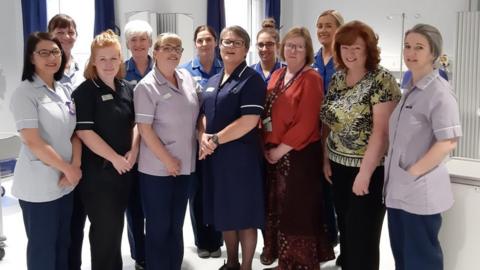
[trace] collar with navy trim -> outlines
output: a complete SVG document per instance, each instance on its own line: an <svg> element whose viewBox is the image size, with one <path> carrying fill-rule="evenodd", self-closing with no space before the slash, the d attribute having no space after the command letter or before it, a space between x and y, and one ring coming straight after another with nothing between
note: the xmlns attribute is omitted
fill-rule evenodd
<svg viewBox="0 0 480 270"><path fill-rule="evenodd" d="M134 71L133 72L139 73L138 71L134 60L133 57L132 57L127 60L126 61L126 71L130 72ZM149 55L147 55L148 61L148 68L146 69L151 70L153 67L153 60L151 56Z"/></svg>
<svg viewBox="0 0 480 270"><path fill-rule="evenodd" d="M172 84L172 83L168 81L158 69L159 68L154 67L154 78L158 85L160 86L167 85L171 88L176 91L180 90ZM184 78L184 75L180 72L178 68L177 67L174 71L175 79L176 77L179 81L177 82L179 86L181 85Z"/></svg>
<svg viewBox="0 0 480 270"><path fill-rule="evenodd" d="M198 56L195 56L194 60L193 58L191 65L193 70L194 69L200 69L204 70L203 66L202 65ZM212 70L214 68L222 68L223 66L220 60L216 57L215 56L214 61L212 66Z"/></svg>

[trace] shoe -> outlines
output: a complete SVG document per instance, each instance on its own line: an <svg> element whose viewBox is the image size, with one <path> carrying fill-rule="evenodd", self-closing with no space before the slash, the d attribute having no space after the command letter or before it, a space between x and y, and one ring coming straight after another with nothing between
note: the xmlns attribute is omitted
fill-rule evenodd
<svg viewBox="0 0 480 270"><path fill-rule="evenodd" d="M263 252L262 252L260 256L260 261L262 264L267 266L273 264L275 260L275 258L272 258L265 254L267 253Z"/></svg>
<svg viewBox="0 0 480 270"><path fill-rule="evenodd" d="M221 248L218 248L218 249L210 253L210 257L214 258L218 258L221 257L222 253Z"/></svg>
<svg viewBox="0 0 480 270"><path fill-rule="evenodd" d="M342 255L340 254L337 258L335 263L336 265L341 267L343 263Z"/></svg>
<svg viewBox="0 0 480 270"><path fill-rule="evenodd" d="M201 258L209 258L210 256L210 252L208 250L197 248L197 255Z"/></svg>
<svg viewBox="0 0 480 270"><path fill-rule="evenodd" d="M145 262L136 262L135 265L135 270L144 270L145 268Z"/></svg>
<svg viewBox="0 0 480 270"><path fill-rule="evenodd" d="M223 266L220 267L219 270L240 270L240 263L235 264L237 265L232 266L228 266L225 261L224 262Z"/></svg>

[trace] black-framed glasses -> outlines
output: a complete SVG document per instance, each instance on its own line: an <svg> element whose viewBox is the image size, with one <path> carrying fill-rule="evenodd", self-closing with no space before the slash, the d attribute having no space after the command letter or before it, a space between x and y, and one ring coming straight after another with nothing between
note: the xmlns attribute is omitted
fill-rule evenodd
<svg viewBox="0 0 480 270"><path fill-rule="evenodd" d="M59 57L62 53L60 49L54 49L50 50L44 49L42 49L38 51L33 52L35 53L41 57L43 58L47 58L51 55L53 55L55 57Z"/></svg>
<svg viewBox="0 0 480 270"><path fill-rule="evenodd" d="M170 53L174 52L178 54L179 54L183 53L184 49L184 48L177 46L179 47L167 46L162 46L158 47L164 52Z"/></svg>
<svg viewBox="0 0 480 270"><path fill-rule="evenodd" d="M238 48L243 47L245 43L243 40L238 40L222 39L221 41L221 45L225 47L229 47Z"/></svg>
<svg viewBox="0 0 480 270"><path fill-rule="evenodd" d="M269 49L273 48L275 44L275 42L260 42L256 44L257 48L260 49L264 48Z"/></svg>

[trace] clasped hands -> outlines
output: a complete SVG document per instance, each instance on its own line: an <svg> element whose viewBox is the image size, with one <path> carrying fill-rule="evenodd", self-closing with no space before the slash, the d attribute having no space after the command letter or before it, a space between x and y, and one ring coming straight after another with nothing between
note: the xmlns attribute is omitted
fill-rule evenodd
<svg viewBox="0 0 480 270"><path fill-rule="evenodd" d="M214 134L203 133L200 135L199 144L199 160L203 160L209 155L213 154L213 153L218 146L211 138Z"/></svg>

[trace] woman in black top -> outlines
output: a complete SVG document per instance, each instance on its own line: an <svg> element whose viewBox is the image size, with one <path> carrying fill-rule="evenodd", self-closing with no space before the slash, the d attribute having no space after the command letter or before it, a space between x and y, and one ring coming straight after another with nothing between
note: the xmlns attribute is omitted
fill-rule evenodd
<svg viewBox="0 0 480 270"><path fill-rule="evenodd" d="M95 37L91 47L91 55L84 74L86 80L76 89L72 95L76 105L77 113L76 133L83 142L82 161L83 178L79 186L82 200L91 224L89 233L91 250L92 270L116 270L122 268L121 247L121 239L123 230L124 216L132 180L131 169L135 163L138 153L138 138L134 123L133 92L132 86L121 79L124 73L124 68L120 45L118 38L110 29Z"/></svg>

